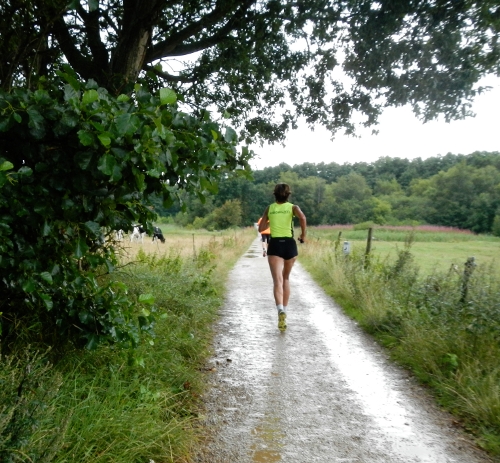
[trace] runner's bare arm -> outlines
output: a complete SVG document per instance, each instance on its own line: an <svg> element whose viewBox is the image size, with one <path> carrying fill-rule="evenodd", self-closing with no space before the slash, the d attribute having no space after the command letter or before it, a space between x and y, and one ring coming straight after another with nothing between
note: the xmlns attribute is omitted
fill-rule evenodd
<svg viewBox="0 0 500 463"><path fill-rule="evenodd" d="M307 222L306 217L302 211L301 210L299 206L295 205L294 205L292 209L294 216L296 216L299 220L300 225L301 229L301 233L298 239L304 241L306 237L306 232Z"/></svg>
<svg viewBox="0 0 500 463"><path fill-rule="evenodd" d="M269 227L268 220L269 222L268 215L269 205L262 216L262 220L260 221L258 230L260 234L261 233Z"/></svg>

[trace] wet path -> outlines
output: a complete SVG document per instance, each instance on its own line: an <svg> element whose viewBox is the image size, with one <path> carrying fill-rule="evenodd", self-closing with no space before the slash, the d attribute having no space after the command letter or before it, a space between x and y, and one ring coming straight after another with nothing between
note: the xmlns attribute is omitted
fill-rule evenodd
<svg viewBox="0 0 500 463"><path fill-rule="evenodd" d="M211 388L207 396L206 425L213 436L196 462L217 463L284 462L297 463L331 462L360 463L477 463L491 461L472 446L452 424L452 419L437 410L407 374L388 362L383 351L358 328L312 280L299 264L294 267L291 277L292 292L289 307L287 332L281 333L277 328L277 317L272 294L272 282L267 262L261 255L261 243L257 239L236 265L229 278L227 300L217 327L212 363L215 371L208 374Z"/></svg>

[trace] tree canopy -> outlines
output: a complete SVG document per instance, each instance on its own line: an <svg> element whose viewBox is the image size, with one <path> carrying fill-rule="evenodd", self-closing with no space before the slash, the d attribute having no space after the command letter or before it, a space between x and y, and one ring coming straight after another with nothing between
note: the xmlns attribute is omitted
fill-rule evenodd
<svg viewBox="0 0 500 463"><path fill-rule="evenodd" d="M468 101L479 91L475 84L487 73L499 73L499 50L500 8L496 0L419 0L151 0L147 2L139 0L49 0L39 1L5 0L0 7L0 51L4 61L0 66L0 83L5 90L14 85L35 85L37 76L51 74L60 62L68 62L83 80L92 79L112 93L128 93L139 77L153 86L168 86L176 90L195 113L210 109L230 116L245 136L277 141L303 117L312 127L320 123L334 133L341 128L352 133L355 119L366 125L374 125L383 106L411 104L418 116L427 121L442 113L448 119L464 117L468 112Z"/></svg>

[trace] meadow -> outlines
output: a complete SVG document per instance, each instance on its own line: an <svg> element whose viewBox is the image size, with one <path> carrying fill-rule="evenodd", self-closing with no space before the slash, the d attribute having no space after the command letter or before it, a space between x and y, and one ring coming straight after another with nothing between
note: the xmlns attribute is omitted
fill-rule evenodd
<svg viewBox="0 0 500 463"><path fill-rule="evenodd" d="M411 239L411 249L414 260L423 274L446 271L450 269L452 265L462 266L469 257L475 257L476 263L500 269L500 238L488 235L477 235L465 230L453 229L447 227L425 226L417 227L378 227L374 229L371 250L372 256L382 261L391 261L395 260L407 241ZM350 241L353 252L358 253L364 253L366 249L368 230L355 230L353 226L309 227L308 234L308 243L321 242L334 248L340 234L340 246L345 241Z"/></svg>
<svg viewBox="0 0 500 463"><path fill-rule="evenodd" d="M309 232L309 241L301 248L300 261L316 280L337 303L381 344L387 348L393 360L410 370L434 395L439 404L455 415L456 421L473 434L478 444L500 461L500 327L500 275L498 269L500 254L500 239L452 230L421 230L375 229L372 251L368 263L365 258L367 231L348 228L312 227ZM475 256L477 265L468 273L463 263L471 256ZM351 253L347 256L342 252L343 240L352 241Z"/></svg>
<svg viewBox="0 0 500 463"><path fill-rule="evenodd" d="M210 374L204 366L209 353L212 337L211 328L224 298L224 285L228 272L257 235L254 229L229 230L222 233L192 232L162 226L167 243L153 243L146 237L143 244L133 243L126 239L120 245L121 265L111 277L127 287L131 297L145 294L155 299L151 310L156 320L154 325L155 337L146 339L135 349L103 345L92 351L70 349L56 359L49 350L27 346L16 355L0 357L0 461L7 463L20 462L53 463L148 463L186 462L203 434L197 419L200 409L200 397L206 385L205 375Z"/></svg>

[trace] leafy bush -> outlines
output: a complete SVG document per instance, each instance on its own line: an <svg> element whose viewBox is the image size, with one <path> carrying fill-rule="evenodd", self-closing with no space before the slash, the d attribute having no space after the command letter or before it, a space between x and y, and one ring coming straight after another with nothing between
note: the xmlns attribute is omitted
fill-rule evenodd
<svg viewBox="0 0 500 463"><path fill-rule="evenodd" d="M152 319L138 318L133 300L129 299L126 286L108 281L104 276L114 270L117 262L113 240L113 230L129 230L133 223L141 223L149 230L155 217L147 202L150 195L159 194L167 204L181 187L189 191L215 191L215 180L220 173L246 163L248 152L238 155L236 151L237 136L234 130L226 128L225 133L206 116L200 120L177 110L175 92L162 88L158 95L152 95L137 84L133 96L121 95L114 97L91 81L82 85L67 68L58 87L42 83L35 92L16 88L11 93L0 92L0 290L2 297L0 304L0 333L4 347L19 337L33 337L54 344L68 339L91 348L103 341L121 342L136 345L139 333L149 329Z"/></svg>

